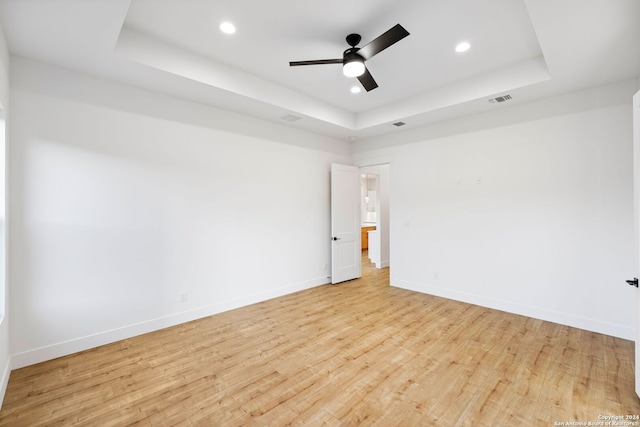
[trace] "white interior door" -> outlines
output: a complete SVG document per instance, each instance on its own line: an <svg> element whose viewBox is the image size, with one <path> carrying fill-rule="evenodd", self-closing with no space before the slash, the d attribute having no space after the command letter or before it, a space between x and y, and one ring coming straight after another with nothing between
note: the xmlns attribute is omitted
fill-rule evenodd
<svg viewBox="0 0 640 427"><path fill-rule="evenodd" d="M331 164L331 255L332 259L331 266L331 280L333 284L361 277L361 233L360 210L360 172L358 167L336 164Z"/></svg>
<svg viewBox="0 0 640 427"><path fill-rule="evenodd" d="M635 219L637 258L636 273L640 272L640 178L640 91L633 96L633 151L634 189ZM640 314L637 313L637 318L635 344L635 374L636 392L640 397ZM640 291L635 294L637 299L636 312L640 313Z"/></svg>

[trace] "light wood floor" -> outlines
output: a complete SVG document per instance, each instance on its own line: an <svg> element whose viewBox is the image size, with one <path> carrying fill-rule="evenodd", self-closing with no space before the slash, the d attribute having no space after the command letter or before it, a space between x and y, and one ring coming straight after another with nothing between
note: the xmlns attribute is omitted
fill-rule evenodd
<svg viewBox="0 0 640 427"><path fill-rule="evenodd" d="M0 426L283 426L287 425L468 426L551 426L570 421L595 422L599 415L640 414L640 402L633 391L633 342L515 315L388 287L388 270L374 270L366 262L363 279L336 285L327 285L40 364L12 372L0 418Z"/></svg>

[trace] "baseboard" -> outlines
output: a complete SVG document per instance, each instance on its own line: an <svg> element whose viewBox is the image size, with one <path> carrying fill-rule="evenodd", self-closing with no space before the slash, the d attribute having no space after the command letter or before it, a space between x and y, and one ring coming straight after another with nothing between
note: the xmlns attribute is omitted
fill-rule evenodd
<svg viewBox="0 0 640 427"><path fill-rule="evenodd" d="M16 369L100 346L191 321L281 296L315 287L329 283L326 277L311 280L244 297L215 304L200 307L190 310L103 332L35 349L12 355L11 364L6 374L7 380L11 369Z"/></svg>
<svg viewBox="0 0 640 427"><path fill-rule="evenodd" d="M5 366L2 372L2 376L0 379L0 410L3 404L6 392L11 371L11 357L9 357Z"/></svg>
<svg viewBox="0 0 640 427"><path fill-rule="evenodd" d="M375 267L380 268L386 268L390 266L390 261L388 260L381 262L379 267L377 266Z"/></svg>
<svg viewBox="0 0 640 427"><path fill-rule="evenodd" d="M429 285L394 279L392 286L418 292L432 295L507 312L577 328L629 340L636 341L635 329L627 326L600 321L537 307L528 306L516 303L466 293Z"/></svg>

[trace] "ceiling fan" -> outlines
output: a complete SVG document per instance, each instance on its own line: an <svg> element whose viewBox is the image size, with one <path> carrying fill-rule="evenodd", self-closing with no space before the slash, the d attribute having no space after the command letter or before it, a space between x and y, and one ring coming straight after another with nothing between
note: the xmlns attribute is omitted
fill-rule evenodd
<svg viewBox="0 0 640 427"><path fill-rule="evenodd" d="M393 27L360 49L356 46L361 40L360 34L349 34L346 38L347 43L352 47L345 50L343 54L343 58L337 59L298 61L294 61L290 62L290 66L330 64L343 64L343 74L348 77L357 77L367 92L375 89L378 85L368 70L365 65L365 61L409 35L410 33L398 23Z"/></svg>

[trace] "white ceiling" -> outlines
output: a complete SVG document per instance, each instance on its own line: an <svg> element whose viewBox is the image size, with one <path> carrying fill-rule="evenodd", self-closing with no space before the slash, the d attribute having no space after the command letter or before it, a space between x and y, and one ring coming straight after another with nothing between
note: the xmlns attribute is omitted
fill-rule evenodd
<svg viewBox="0 0 640 427"><path fill-rule="evenodd" d="M12 54L188 99L342 139L363 139L380 134L402 131L390 124L399 120L407 123L404 129L438 121L640 76L640 0L329 0L69 0L0 0L0 21ZM340 58L347 47L345 35L354 32L362 35L361 47L399 22L411 35L367 61L367 66L380 87L354 95L348 90L359 81L343 77L340 65L289 67L289 61ZM217 28L223 20L230 20L238 27L235 35L225 35ZM513 99L503 104L488 103L488 99L509 93ZM466 54L453 50L459 41L468 41L472 47ZM302 118L292 123L280 119L287 114Z"/></svg>

